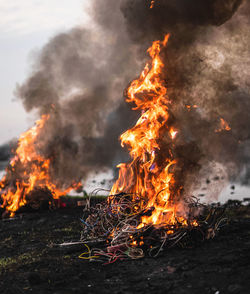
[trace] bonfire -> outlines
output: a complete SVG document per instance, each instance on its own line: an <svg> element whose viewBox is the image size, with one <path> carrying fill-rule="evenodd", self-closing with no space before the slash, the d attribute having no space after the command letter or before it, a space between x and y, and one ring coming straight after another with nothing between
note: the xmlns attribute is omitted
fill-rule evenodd
<svg viewBox="0 0 250 294"><path fill-rule="evenodd" d="M107 201L94 207L90 207L88 219L82 221L84 228L82 234L82 239L87 249L79 258L94 260L105 260L110 264L118 259L133 258L140 258L147 254L151 256L157 256L162 250L176 245L189 246L197 241L213 238L224 221L222 217L223 211L216 209L209 209L199 203L198 199L185 195L181 180L177 179L176 172L180 166L179 159L175 154L175 141L181 131L174 128L169 121L169 108L172 102L168 99L166 82L163 77L164 64L161 55L167 44L170 35L166 35L163 41L155 41L148 51L151 59L146 65L139 78L133 81L127 89L127 102L134 104L134 110L141 110L141 116L133 127L121 135L121 145L128 148L131 159L130 163L122 163L118 165L119 171L119 177L113 186ZM104 248L100 246L91 250L87 244L103 244Z"/></svg>
<svg viewBox="0 0 250 294"><path fill-rule="evenodd" d="M43 115L40 120L36 121L36 125L20 136L17 147L11 160L9 165L6 169L5 175L0 182L0 197L1 203L0 207L5 210L5 214L13 217L20 208L28 204L34 208L39 207L44 200L52 207L54 200L67 194L72 190L78 190L81 186L81 182L75 182L66 187L52 180L51 175L51 169L50 169L53 158L47 158L43 155L38 153L38 146L41 132L50 118L50 115Z"/></svg>

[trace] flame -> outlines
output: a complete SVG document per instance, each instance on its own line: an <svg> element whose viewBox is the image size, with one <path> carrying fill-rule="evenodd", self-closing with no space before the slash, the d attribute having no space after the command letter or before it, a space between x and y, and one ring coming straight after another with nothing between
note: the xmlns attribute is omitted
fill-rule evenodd
<svg viewBox="0 0 250 294"><path fill-rule="evenodd" d="M154 7L155 1L156 0L152 0L150 4L150 9L152 9Z"/></svg>
<svg viewBox="0 0 250 294"><path fill-rule="evenodd" d="M121 145L127 147L132 159L130 163L122 163L118 165L119 171L119 176L111 191L111 196L121 192L130 193L145 200L147 204L146 209L152 212L150 216L143 216L138 228L142 228L146 224L174 224L178 221L183 225L187 225L187 221L182 217L178 217L178 204L175 200L179 198L182 187L176 189L175 177L173 171L178 160L174 156L171 147L178 131L168 126L169 113L168 108L170 104L167 93L166 83L162 76L164 65L161 55L162 49L166 47L170 35L166 35L163 41L155 41L148 51L152 61L147 63L139 78L132 82L127 91L127 97L126 101L135 104L134 109L140 109L142 113L135 126L121 135ZM112 202L112 196L110 198Z"/></svg>
<svg viewBox="0 0 250 294"><path fill-rule="evenodd" d="M170 130L170 135L172 139L175 139L176 135L177 135L178 131L175 131L172 127Z"/></svg>
<svg viewBox="0 0 250 294"><path fill-rule="evenodd" d="M12 217L18 209L26 204L27 202L26 196L36 188L45 188L49 189L54 199L58 199L60 196L65 195L73 189L76 189L80 187L80 183L73 183L72 186L62 189L58 188L56 184L51 181L50 174L50 168L51 162L49 158L45 158L37 153L36 149L38 136L48 120L50 116L48 115L43 115L40 120L36 121L35 126L30 129L21 135L18 141L18 145L13 158L11 159L9 167L7 167L5 175L0 182L0 196L3 204L0 206L10 213Z"/></svg>
<svg viewBox="0 0 250 294"><path fill-rule="evenodd" d="M222 118L220 118L220 127L214 131L216 132L220 132L224 130L226 131L230 131L231 129L231 128L227 122Z"/></svg>

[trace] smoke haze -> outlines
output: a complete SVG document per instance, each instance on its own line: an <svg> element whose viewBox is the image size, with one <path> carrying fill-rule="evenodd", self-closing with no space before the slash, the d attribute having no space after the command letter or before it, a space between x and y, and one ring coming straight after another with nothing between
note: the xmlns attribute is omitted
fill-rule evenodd
<svg viewBox="0 0 250 294"><path fill-rule="evenodd" d="M78 27L54 37L41 51L39 58L35 61L32 73L25 83L17 87L16 94L22 101L26 111L36 110L39 114L51 112L51 118L46 128L42 142L39 146L41 153L53 155L54 161L53 169L55 177L63 181L86 177L90 171L113 167L120 162L128 160L127 154L119 146L118 138L120 134L135 123L138 113L130 110L131 106L125 104L123 92L131 80L138 76L147 58L146 50L151 44L153 40L160 39L167 33L171 34L167 49L163 54L166 66L165 79L167 84L169 98L173 102L170 108L170 124L180 130L174 150L179 162L179 179L189 191L194 189L207 179L219 174L222 181L237 178L247 184L250 177L249 167L250 157L250 132L247 127L250 122L249 87L250 41L249 28L250 2L240 0L210 0L206 1L190 0L157 0L153 9L149 9L151 1L141 0L94 0L91 11L93 22L90 29ZM231 127L230 131L220 131L220 118L224 119Z"/></svg>
<svg viewBox="0 0 250 294"><path fill-rule="evenodd" d="M249 122L249 73L247 67L250 59L249 48L250 41L248 32L249 26L249 1L208 1L204 2L196 1L156 1L154 9L149 10L143 5L143 1L131 1L123 1L123 11L131 38L137 43L147 39L151 41L158 38L168 31L172 35L165 53L166 75L166 80L169 92L169 96L173 103L170 109L172 116L172 123L177 129L181 130L174 151L177 158L179 158L180 180L188 191L188 187L192 182L190 189L193 190L195 186L199 187L201 182L210 179L219 173L221 181L219 185L223 187L222 182L227 182L228 178L233 179L237 176L239 181L248 182L249 148L249 134L247 126ZM227 121L232 130L217 132L220 127L220 117ZM195 108L185 109L185 105L195 105Z"/></svg>

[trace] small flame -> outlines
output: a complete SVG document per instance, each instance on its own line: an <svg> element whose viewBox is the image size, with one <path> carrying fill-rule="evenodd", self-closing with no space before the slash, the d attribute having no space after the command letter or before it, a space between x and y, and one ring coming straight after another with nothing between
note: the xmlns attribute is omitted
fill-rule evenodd
<svg viewBox="0 0 250 294"><path fill-rule="evenodd" d="M65 195L73 189L78 189L81 185L80 183L74 183L69 187L62 189L58 188L56 184L52 182L50 175L50 170L51 160L37 153L36 148L38 144L38 136L51 116L47 115L43 115L40 120L36 121L35 126L30 129L21 135L19 139L17 148L14 157L11 159L9 167L7 167L5 175L0 182L0 199L3 201L1 206L13 216L18 209L26 204L27 202L26 196L36 188L48 188L54 199L58 199L60 196Z"/></svg>
<svg viewBox="0 0 250 294"><path fill-rule="evenodd" d="M175 139L176 135L177 135L178 131L175 131L172 127L170 130L170 135L172 139Z"/></svg>
<svg viewBox="0 0 250 294"><path fill-rule="evenodd" d="M150 9L152 9L154 7L155 1L156 0L152 0L150 5Z"/></svg>

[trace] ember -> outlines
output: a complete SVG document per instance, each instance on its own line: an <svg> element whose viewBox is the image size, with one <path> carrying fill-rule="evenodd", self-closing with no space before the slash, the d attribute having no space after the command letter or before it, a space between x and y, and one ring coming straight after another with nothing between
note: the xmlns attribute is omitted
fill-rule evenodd
<svg viewBox="0 0 250 294"><path fill-rule="evenodd" d="M224 130L225 131L230 131L231 129L228 123L222 118L220 118L220 127L216 130L214 131L216 132L220 132Z"/></svg>
<svg viewBox="0 0 250 294"><path fill-rule="evenodd" d="M50 173L50 169L51 159L39 154L36 149L39 144L38 140L41 130L43 129L50 117L49 115L43 115L41 119L36 122L36 125L20 136L15 154L11 160L9 165L6 169L6 173L0 182L0 198L2 203L0 207L6 210L7 214L14 216L15 212L21 207L26 205L27 203L34 207L38 207L43 201L46 197L50 203L52 199L57 199L61 196L65 195L73 189L78 189L81 185L80 183L72 183L72 185L68 187L62 188L51 180Z"/></svg>

